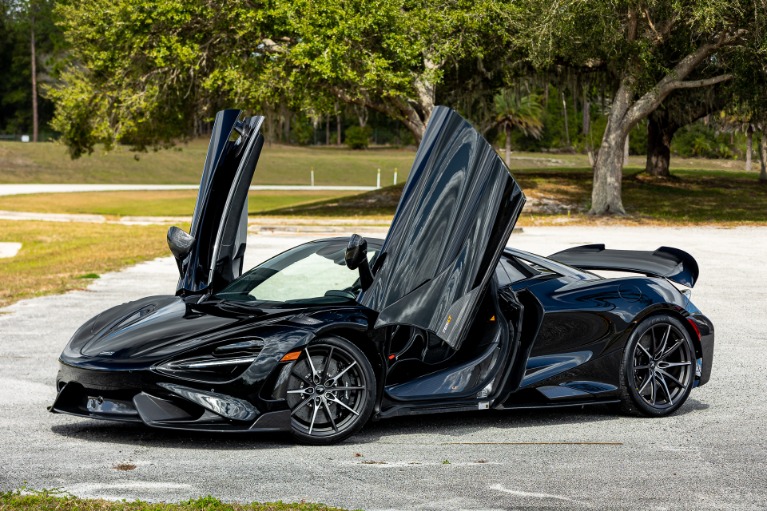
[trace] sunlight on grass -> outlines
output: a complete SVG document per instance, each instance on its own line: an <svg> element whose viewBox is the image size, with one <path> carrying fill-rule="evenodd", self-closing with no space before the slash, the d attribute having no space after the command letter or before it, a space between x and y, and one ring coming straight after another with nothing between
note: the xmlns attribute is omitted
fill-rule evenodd
<svg viewBox="0 0 767 511"><path fill-rule="evenodd" d="M96 214L110 216L178 216L191 218L194 208L197 195L197 190L165 190L163 191L129 191L38 194L7 196L0 196L0 210L48 213L83 214ZM334 199L359 192L331 191L281 191L252 191L249 195L249 213L253 214L275 209L295 206Z"/></svg>
<svg viewBox="0 0 767 511"><path fill-rule="evenodd" d="M314 503L287 503L279 502L257 503L226 503L210 496L174 503L157 502L151 503L138 500L132 501L111 501L100 499L86 499L78 498L56 490L46 490L36 491L24 489L23 491L0 492L0 511L30 511L34 510L77 511L232 511L344 511L343 509Z"/></svg>
<svg viewBox="0 0 767 511"><path fill-rule="evenodd" d="M108 224L62 223L0 220L0 241L22 242L22 248L15 257L0 259L0 281L4 282L0 290L0 308L21 299L85 288L99 275L160 256L169 255L166 239L167 226L131 226Z"/></svg>

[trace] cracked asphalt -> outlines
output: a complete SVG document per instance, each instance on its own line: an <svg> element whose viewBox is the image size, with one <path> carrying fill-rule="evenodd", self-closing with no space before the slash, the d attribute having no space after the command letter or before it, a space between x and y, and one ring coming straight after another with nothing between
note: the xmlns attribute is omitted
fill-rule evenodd
<svg viewBox="0 0 767 511"><path fill-rule="evenodd" d="M673 416L656 420L616 416L604 407L564 410L495 412L491 411L391 419L372 424L346 443L327 447L297 446L285 435L221 435L168 432L47 413L46 408L53 401L58 354L79 324L107 307L141 296L174 292L176 272L172 259L163 258L104 276L84 291L26 300L0 311L0 489L59 488L81 497L179 501L209 494L228 501L311 501L367 510L406 509L607 509L767 509L767 392L766 281L767 228L529 227L511 237L512 245L545 255L578 244L603 242L613 249L653 249L666 244L692 252L701 266L700 282L692 292L693 301L715 322L717 339L711 383L693 391L687 403ZM250 265L309 238L296 236L261 235L249 238Z"/></svg>

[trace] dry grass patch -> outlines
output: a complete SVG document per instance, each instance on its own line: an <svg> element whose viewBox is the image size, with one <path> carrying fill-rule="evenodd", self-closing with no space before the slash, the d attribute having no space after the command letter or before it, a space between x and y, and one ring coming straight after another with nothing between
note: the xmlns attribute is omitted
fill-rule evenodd
<svg viewBox="0 0 767 511"><path fill-rule="evenodd" d="M167 226L130 226L111 224L60 223L25 221L0 221L0 241L22 242L22 247L15 257L0 260L0 281L4 282L0 290L0 308L21 299L85 288L96 276L134 264L169 254L165 239Z"/></svg>
<svg viewBox="0 0 767 511"><path fill-rule="evenodd" d="M194 208L197 195L197 190L163 190L161 191L127 191L33 194L0 197L0 210L46 213L83 214L95 214L113 217L130 216L181 216L191 218ZM249 213L254 214L280 208L309 204L319 201L325 201L359 193L352 191L252 191L249 195Z"/></svg>

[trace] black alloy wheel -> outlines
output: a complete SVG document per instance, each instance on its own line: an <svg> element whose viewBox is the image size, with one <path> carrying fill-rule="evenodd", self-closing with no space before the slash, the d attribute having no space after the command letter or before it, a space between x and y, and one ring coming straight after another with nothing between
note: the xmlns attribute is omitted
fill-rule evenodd
<svg viewBox="0 0 767 511"><path fill-rule="evenodd" d="M694 383L696 362L695 352L691 337L680 321L670 315L656 315L646 319L638 325L627 344L621 369L621 394L623 410L632 414L658 417L668 415L677 410L687 399Z"/></svg>
<svg viewBox="0 0 767 511"><path fill-rule="evenodd" d="M292 433L299 442L310 444L330 444L342 441L360 430L368 420L373 411L376 385L374 373L370 363L362 351L348 340L338 337L327 337L318 340L307 346L293 366L288 380L286 398L291 411Z"/></svg>

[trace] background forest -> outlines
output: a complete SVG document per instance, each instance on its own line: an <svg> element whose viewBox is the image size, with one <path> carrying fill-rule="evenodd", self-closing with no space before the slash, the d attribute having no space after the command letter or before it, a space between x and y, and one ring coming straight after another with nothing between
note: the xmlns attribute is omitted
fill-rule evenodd
<svg viewBox="0 0 767 511"><path fill-rule="evenodd" d="M92 152L96 146L125 145L139 152L206 135L216 110L234 106L267 115L266 135L270 142L295 145L410 146L419 143L434 104L445 104L459 111L477 126L508 160L512 151L587 154L594 171L591 213L624 213L621 197L621 171L626 154L646 155L646 173L667 179L671 155L743 160L745 169L767 158L767 35L765 2L638 0L615 2L463 0L429 2L402 0L183 1L113 0L0 0L0 138L63 141L73 159Z"/></svg>

